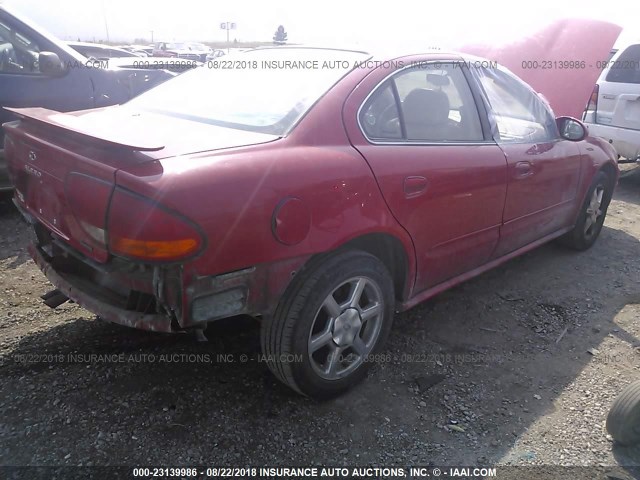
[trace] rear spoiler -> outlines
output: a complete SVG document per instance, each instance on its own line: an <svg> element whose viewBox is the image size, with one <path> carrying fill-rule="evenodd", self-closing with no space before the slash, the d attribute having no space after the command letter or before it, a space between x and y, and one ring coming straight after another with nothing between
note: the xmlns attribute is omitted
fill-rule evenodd
<svg viewBox="0 0 640 480"><path fill-rule="evenodd" d="M130 138L136 132L126 132L119 128L116 122L106 125L93 123L82 117L82 115L63 113L39 107L27 108L14 108L4 107L4 109L15 114L22 120L31 121L53 127L85 136L113 145L139 151L157 151L163 149L164 145L158 142L153 142Z"/></svg>

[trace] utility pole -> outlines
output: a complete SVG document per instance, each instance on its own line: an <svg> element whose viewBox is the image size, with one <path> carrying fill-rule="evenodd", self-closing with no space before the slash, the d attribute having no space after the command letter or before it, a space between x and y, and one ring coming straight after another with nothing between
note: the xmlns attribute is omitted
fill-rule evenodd
<svg viewBox="0 0 640 480"><path fill-rule="evenodd" d="M221 29L226 30L227 40L227 54L229 54L230 42L230 37L229 39L230 31L231 30L235 30L236 28L236 23L227 21L225 22L221 22L220 27Z"/></svg>
<svg viewBox="0 0 640 480"><path fill-rule="evenodd" d="M151 32L151 42L153 45L154 41L154 30L149 31Z"/></svg>
<svg viewBox="0 0 640 480"><path fill-rule="evenodd" d="M107 41L107 43L110 43L109 32L107 18L106 13L104 0L102 1L102 5L103 15L105 26Z"/></svg>

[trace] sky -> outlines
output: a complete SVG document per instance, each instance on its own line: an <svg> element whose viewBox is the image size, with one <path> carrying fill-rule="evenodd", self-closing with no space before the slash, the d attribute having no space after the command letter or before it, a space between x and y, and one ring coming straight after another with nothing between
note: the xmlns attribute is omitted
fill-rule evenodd
<svg viewBox="0 0 640 480"><path fill-rule="evenodd" d="M526 2L495 0L467 0L432 2L425 0L364 1L360 0L324 0L317 2L305 0L181 0L0 0L4 5L9 5L62 39L90 41L108 39L115 42L131 42L135 37L151 41L151 30L155 41L226 41L226 31L220 29L220 22L235 22L238 29L231 31L231 39L242 41L270 41L278 25L284 25L290 43L371 48L377 46L409 47L423 49L435 46L450 48L471 42L502 43L514 40L552 20L569 17L592 18L613 22L624 28L616 46L640 40L640 3L627 0L609 0L591 5L583 0L537 0Z"/></svg>

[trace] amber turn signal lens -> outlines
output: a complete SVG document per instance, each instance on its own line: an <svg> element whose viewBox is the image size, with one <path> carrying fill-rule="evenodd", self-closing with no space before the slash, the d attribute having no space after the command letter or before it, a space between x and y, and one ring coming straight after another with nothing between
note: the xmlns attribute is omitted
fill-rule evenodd
<svg viewBox="0 0 640 480"><path fill-rule="evenodd" d="M196 251L198 247L198 242L194 239L186 239L166 241L152 241L123 238L113 238L112 241L113 248L120 253L133 257L142 258L151 260L155 259L162 260L179 257L186 256Z"/></svg>
<svg viewBox="0 0 640 480"><path fill-rule="evenodd" d="M108 247L111 254L144 261L167 262L183 261L197 254L204 248L206 242L197 225L180 214L165 207L153 200L123 189L116 186L109 206L107 235L108 241Z"/></svg>

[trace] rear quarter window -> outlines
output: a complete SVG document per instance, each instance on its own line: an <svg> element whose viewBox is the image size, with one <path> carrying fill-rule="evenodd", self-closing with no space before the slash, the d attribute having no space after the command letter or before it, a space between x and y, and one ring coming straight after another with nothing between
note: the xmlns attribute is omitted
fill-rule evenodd
<svg viewBox="0 0 640 480"><path fill-rule="evenodd" d="M611 61L610 69L606 77L606 81L610 82L640 84L640 44L628 46L616 59Z"/></svg>

